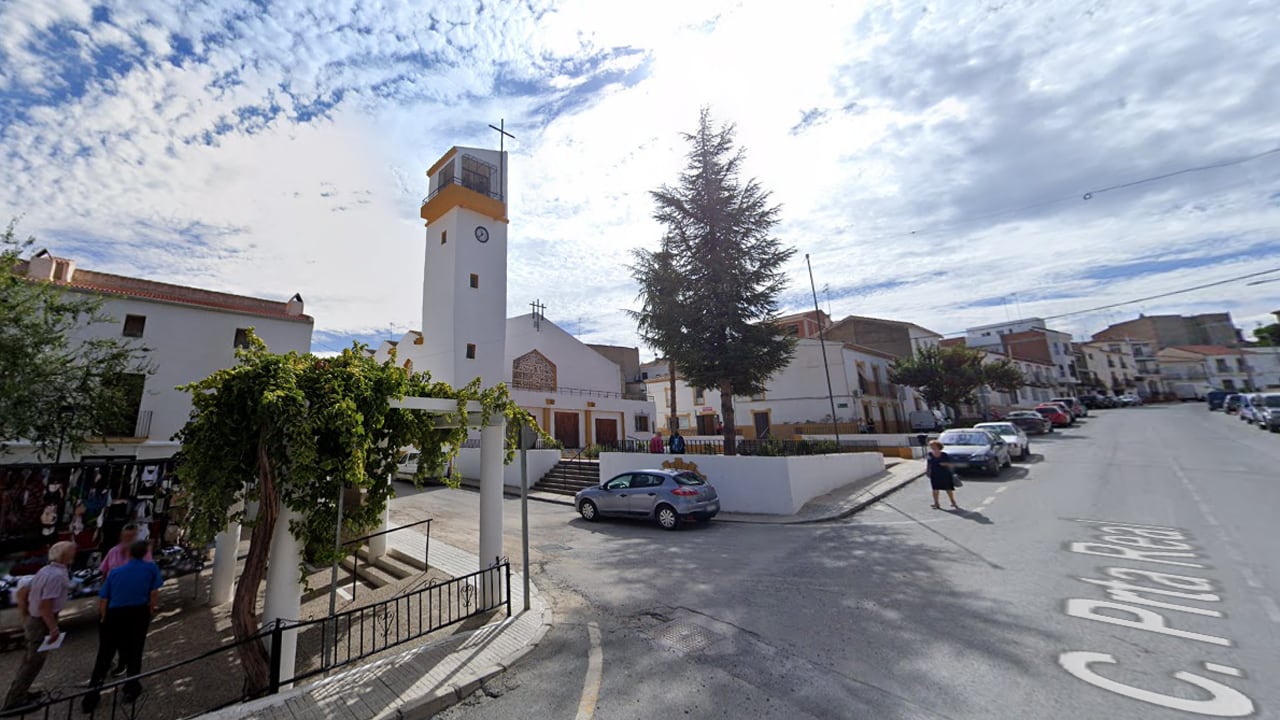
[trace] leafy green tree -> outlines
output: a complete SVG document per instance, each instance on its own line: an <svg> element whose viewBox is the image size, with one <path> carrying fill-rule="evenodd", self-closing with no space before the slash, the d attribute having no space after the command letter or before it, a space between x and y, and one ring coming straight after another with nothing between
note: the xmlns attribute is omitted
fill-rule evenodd
<svg viewBox="0 0 1280 720"><path fill-rule="evenodd" d="M1272 324L1258 327L1253 330L1253 334L1256 340L1259 345L1269 347L1280 346L1280 323L1272 323Z"/></svg>
<svg viewBox="0 0 1280 720"><path fill-rule="evenodd" d="M300 514L289 529L319 564L328 564L338 557L333 544L335 526L341 523L345 534L362 535L377 523L392 492L388 479L395 471L402 448L411 444L421 452L416 478L439 474L467 436L466 403L480 401L483 422L500 413L507 417L508 462L517 448L520 425L533 419L511 401L503 384L481 391L478 379L462 389L431 382L429 376L372 359L358 343L332 359L297 353L272 354L251 331L247 347L237 351L237 364L182 388L192 394L193 415L177 436L182 446L178 476L192 503L188 526L195 542L208 542L233 519L243 521L244 502L256 502L249 551L234 593L232 619L236 639L247 639L260 629L255 602L266 572L270 540L284 508ZM237 647L250 693L261 693L269 683L269 654L262 642L248 642ZM443 416L391 408L390 401L409 395L457 399L457 412ZM364 490L363 503L338 515L338 496L346 488Z"/></svg>
<svg viewBox="0 0 1280 720"><path fill-rule="evenodd" d="M788 364L796 341L776 328L779 295L787 283L782 267L795 252L771 235L781 213L757 180L741 180L744 151L735 147L733 125L714 127L708 109L702 109L697 130L683 136L690 146L686 167L675 186L665 185L651 193L656 205L654 216L666 229L666 250L670 252L674 281L680 283L684 300L675 311L681 333L659 349L674 360L691 387L719 389L726 454L735 453L734 395L749 396L763 392L769 378Z"/></svg>
<svg viewBox="0 0 1280 720"><path fill-rule="evenodd" d="M953 346L928 346L919 348L913 357L897 359L890 368L889 377L891 382L917 389L930 406L957 409L962 405L976 403L976 391L984 385L1003 392L1014 392L1026 383L1020 370L1008 358L989 363L984 363L984 352L957 345Z"/></svg>
<svg viewBox="0 0 1280 720"><path fill-rule="evenodd" d="M52 458L64 442L73 454L80 451L94 439L133 431L129 421L138 410L139 385L150 369L146 361L147 349L113 334L94 334L92 325L112 322L99 296L67 289L58 283L27 277L23 255L36 244L33 236L20 241L16 235L16 220L11 220L0 237L0 453L7 451L6 441L24 440L33 443L39 457Z"/></svg>
<svg viewBox="0 0 1280 720"><path fill-rule="evenodd" d="M656 252L643 249L634 250L635 263L631 268L632 275L640 287L639 298L642 304L640 310L629 310L628 314L636 321L641 339L651 347L659 349L665 354L668 361L670 396L668 427L673 431L678 428L677 367L671 351L684 343L684 329L682 311L691 299L687 297L689 286L681 280L675 257L668 247L668 242L664 239L662 248Z"/></svg>

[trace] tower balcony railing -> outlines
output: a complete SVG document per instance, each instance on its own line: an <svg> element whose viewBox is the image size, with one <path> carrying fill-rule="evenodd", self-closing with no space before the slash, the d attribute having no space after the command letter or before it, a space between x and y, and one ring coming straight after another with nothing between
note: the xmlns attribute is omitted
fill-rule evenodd
<svg viewBox="0 0 1280 720"><path fill-rule="evenodd" d="M496 166L478 159L470 155L461 156L463 166L460 171L456 170L450 175L446 170L432 177L438 184L420 203L425 206L428 202L450 186L457 185L499 201L504 199L501 190L501 173Z"/></svg>

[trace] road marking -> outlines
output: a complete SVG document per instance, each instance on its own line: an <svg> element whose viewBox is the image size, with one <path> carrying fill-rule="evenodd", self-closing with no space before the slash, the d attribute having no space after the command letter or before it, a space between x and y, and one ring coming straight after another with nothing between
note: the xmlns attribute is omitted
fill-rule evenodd
<svg viewBox="0 0 1280 720"><path fill-rule="evenodd" d="M601 637L597 622L589 622L587 626L590 644L587 670L582 694L577 714L575 720L592 720L598 702L602 676L602 660Z"/></svg>
<svg viewBox="0 0 1280 720"><path fill-rule="evenodd" d="M1243 671L1237 668L1210 662L1203 663L1206 670L1213 672L1227 675L1238 678L1243 676Z"/></svg>
<svg viewBox="0 0 1280 720"><path fill-rule="evenodd" d="M1259 596L1259 600L1263 606L1270 620L1275 623L1280 623L1280 607L1274 599L1268 596Z"/></svg>
<svg viewBox="0 0 1280 720"><path fill-rule="evenodd" d="M989 496L980 503L980 507L984 507L988 505L995 500L995 496Z"/></svg>
<svg viewBox="0 0 1280 720"><path fill-rule="evenodd" d="M1005 492L1008 488L1008 486L1003 486L1001 487L1000 487L995 491L997 494Z"/></svg>
<svg viewBox="0 0 1280 720"><path fill-rule="evenodd" d="M1262 588L1263 585L1251 568L1241 566L1240 571L1246 582L1251 588L1257 589Z"/></svg>

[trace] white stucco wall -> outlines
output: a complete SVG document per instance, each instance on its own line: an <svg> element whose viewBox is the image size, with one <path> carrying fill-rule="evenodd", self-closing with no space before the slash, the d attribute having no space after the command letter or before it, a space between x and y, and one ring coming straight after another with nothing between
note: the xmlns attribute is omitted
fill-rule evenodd
<svg viewBox="0 0 1280 720"><path fill-rule="evenodd" d="M694 464L716 489L721 501L721 510L727 512L785 515L794 514L810 500L847 484L873 476L884 470L884 458L879 452L787 457L774 457L649 454L637 453L602 453L600 457L601 480L606 480L626 471L659 468L663 462L677 457Z"/></svg>
<svg viewBox="0 0 1280 720"><path fill-rule="evenodd" d="M535 327L532 314L508 318L506 322L506 348L504 378L509 383L512 378L512 362L517 358L536 349L556 366L559 387L577 388L617 393L623 390L621 369L614 363L550 321L544 319Z"/></svg>
<svg viewBox="0 0 1280 720"><path fill-rule="evenodd" d="M561 455L560 450L548 449L527 451L527 460L529 483L530 487L537 483L545 474L559 462ZM480 448L459 448L458 469L464 478L478 480L480 476ZM521 483L520 458L518 453L512 462L504 467L504 485L519 488Z"/></svg>
<svg viewBox="0 0 1280 720"><path fill-rule="evenodd" d="M191 410L190 395L175 388L206 377L216 371L234 365L234 342L237 329L252 327L272 352L310 352L312 324L309 320L287 320L204 307L141 299L109 296L104 300L104 310L114 321L83 327L74 337L82 339L106 337L121 338L126 314L146 317L142 338L125 338L151 349L147 357L156 372L146 377L140 410L152 412L149 436L138 443L118 443L112 446L86 449L86 454L135 455L140 459L170 457L178 448L170 439L188 420ZM64 452L63 461L71 458Z"/></svg>

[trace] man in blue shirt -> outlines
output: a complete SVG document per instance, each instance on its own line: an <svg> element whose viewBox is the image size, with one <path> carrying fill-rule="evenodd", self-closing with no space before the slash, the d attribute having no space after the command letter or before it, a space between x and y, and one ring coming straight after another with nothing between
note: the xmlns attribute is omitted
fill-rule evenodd
<svg viewBox="0 0 1280 720"><path fill-rule="evenodd" d="M156 563L145 561L149 547L147 541L136 541L130 547L130 560L124 565L111 570L101 588L99 603L100 630L99 648L90 683L91 688L100 688L117 651L126 666L129 679L123 686L123 698L125 702L133 702L141 692L141 686L136 677L141 671L142 656L149 623L158 603L158 591L164 581ZM94 692L84 696L82 707L86 713L91 713L98 703L98 694Z"/></svg>

